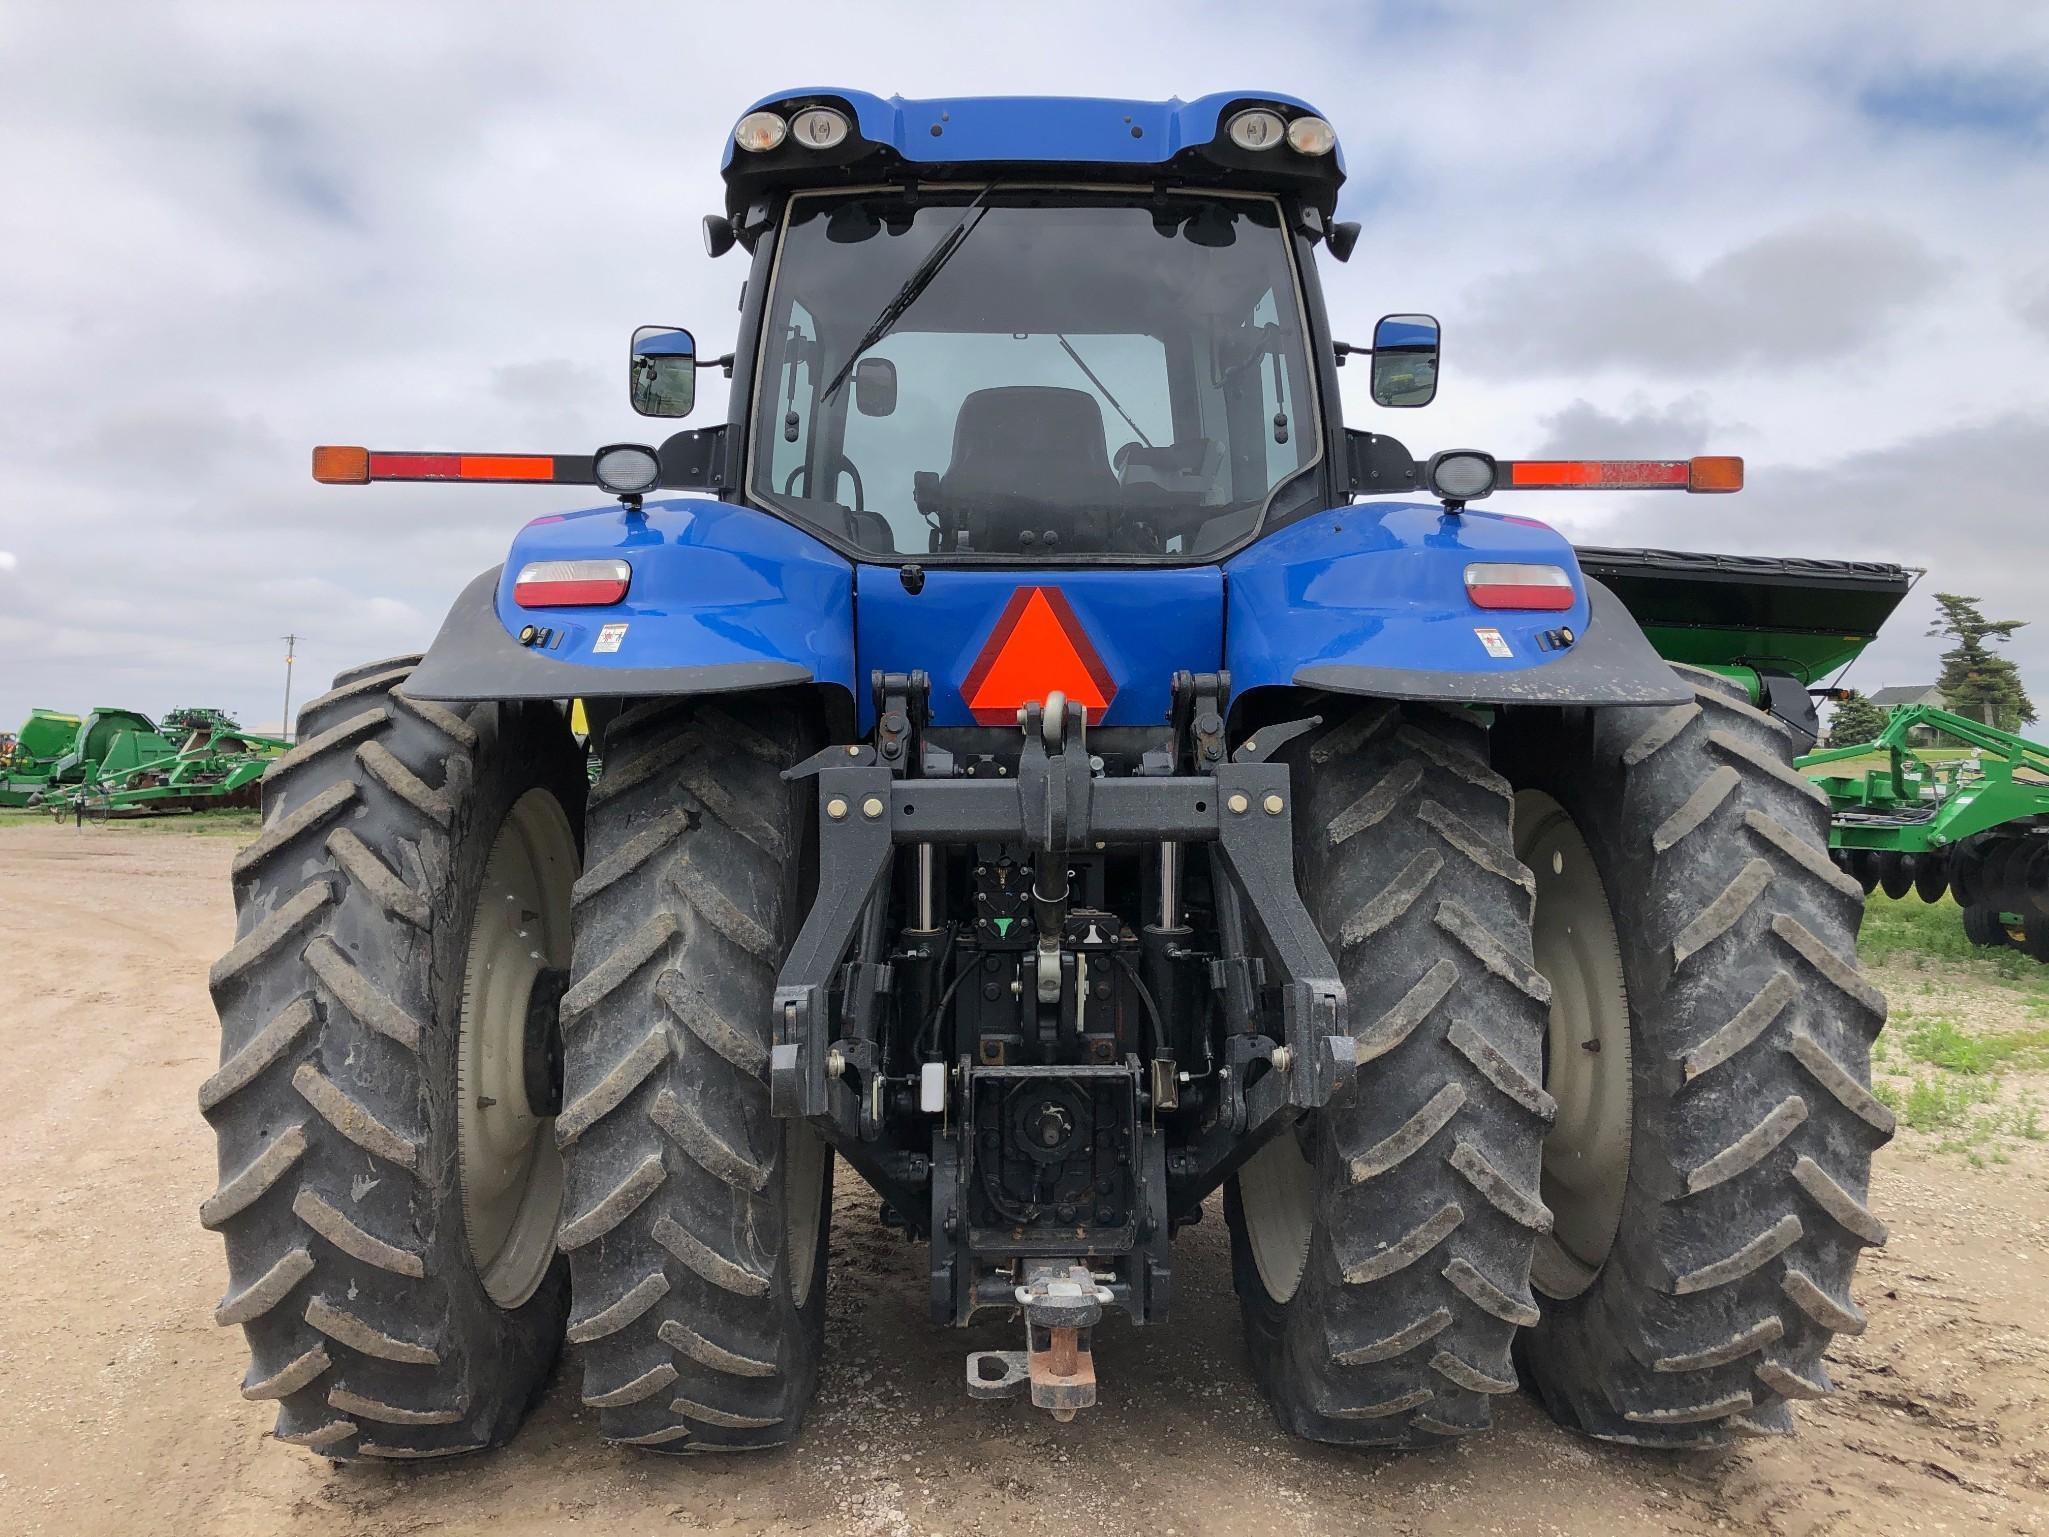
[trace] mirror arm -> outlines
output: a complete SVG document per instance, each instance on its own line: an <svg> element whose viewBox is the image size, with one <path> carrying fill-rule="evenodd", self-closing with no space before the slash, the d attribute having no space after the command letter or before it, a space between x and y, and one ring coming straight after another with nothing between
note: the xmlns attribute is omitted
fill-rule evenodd
<svg viewBox="0 0 2049 1537"><path fill-rule="evenodd" d="M1410 452L1394 438L1355 429L1345 429L1346 490L1352 495L1379 495L1415 491L1422 485L1418 468Z"/></svg>
<svg viewBox="0 0 2049 1537"><path fill-rule="evenodd" d="M717 426L677 432L662 442L658 451L660 466L659 484L662 489L720 492L734 482L728 462L728 427L722 424Z"/></svg>

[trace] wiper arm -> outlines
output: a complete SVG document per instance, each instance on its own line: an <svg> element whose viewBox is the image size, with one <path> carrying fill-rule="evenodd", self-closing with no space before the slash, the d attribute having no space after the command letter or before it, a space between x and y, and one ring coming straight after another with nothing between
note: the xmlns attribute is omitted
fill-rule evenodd
<svg viewBox="0 0 2049 1537"><path fill-rule="evenodd" d="M831 401L863 355L883 339L903 315L928 288L987 211L983 206L994 185L985 187L965 208L960 219L927 255L867 329L823 392L822 400Z"/></svg>
<svg viewBox="0 0 2049 1537"><path fill-rule="evenodd" d="M1157 447L1103 382L1089 366L1064 334L1054 333L1061 346L1103 397L1118 413L1137 436L1147 449Z"/></svg>

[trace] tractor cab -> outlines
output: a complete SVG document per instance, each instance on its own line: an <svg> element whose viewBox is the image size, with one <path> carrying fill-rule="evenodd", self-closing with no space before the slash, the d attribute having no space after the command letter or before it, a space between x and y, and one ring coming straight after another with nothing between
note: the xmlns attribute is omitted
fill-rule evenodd
<svg viewBox="0 0 2049 1537"><path fill-rule="evenodd" d="M1331 504L1325 394L1334 397L1309 247L1326 236L1343 172L1330 126L1300 102L1214 97L1195 103L979 101L909 102L820 93L762 103L740 120L726 158L729 213L707 220L710 249L737 240L755 254L759 279L748 284L761 344L745 396L736 388L731 431L745 439L744 494L863 559L1210 560L1252 538L1262 525ZM1051 161L1038 149L1055 122L1074 157Z"/></svg>

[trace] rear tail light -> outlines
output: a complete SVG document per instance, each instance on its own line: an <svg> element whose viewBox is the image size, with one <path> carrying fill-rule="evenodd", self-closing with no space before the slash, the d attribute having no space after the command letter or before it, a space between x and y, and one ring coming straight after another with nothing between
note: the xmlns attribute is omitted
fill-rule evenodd
<svg viewBox="0 0 2049 1537"><path fill-rule="evenodd" d="M1475 563L1465 567L1464 582L1471 602L1481 609L1562 611L1571 608L1576 600L1569 574L1560 566L1545 564Z"/></svg>
<svg viewBox="0 0 2049 1537"><path fill-rule="evenodd" d="M514 601L523 608L570 606L604 606L618 603L628 594L632 570L626 561L614 559L531 562L522 568L515 579Z"/></svg>

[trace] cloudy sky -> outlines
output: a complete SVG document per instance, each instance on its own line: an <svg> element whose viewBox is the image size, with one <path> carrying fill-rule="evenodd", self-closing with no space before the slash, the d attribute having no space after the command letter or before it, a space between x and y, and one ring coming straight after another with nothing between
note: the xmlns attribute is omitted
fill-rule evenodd
<svg viewBox="0 0 2049 1537"><path fill-rule="evenodd" d="M1355 260L1325 273L1338 335L1363 341L1383 310L1432 310L1447 325L1443 390L1427 412L1376 412L1348 369L1346 417L1425 449L1477 445L1510 456L1744 454L1751 488L1738 498L1555 497L1521 503L1584 541L1902 561L1930 574L1850 680L1867 687L1932 678L1936 645L1922 638L1935 589L1980 593L1993 614L2037 620L2012 647L2040 698L2049 692L2049 11L2040 4L1328 4L641 4L0 3L0 726L31 706L222 704L256 724L278 718L285 633L300 635L300 698L351 662L424 646L463 581L498 560L518 524L565 501L550 488L316 487L306 476L309 444L574 451L648 432L625 406L619 358L636 322L688 324L711 351L731 344L742 258L705 259L696 223L718 204L721 136L757 94L830 82L901 94L1048 93L1189 97L1218 89L1284 89L1320 103L1337 124L1352 176L1341 213L1367 226Z"/></svg>

